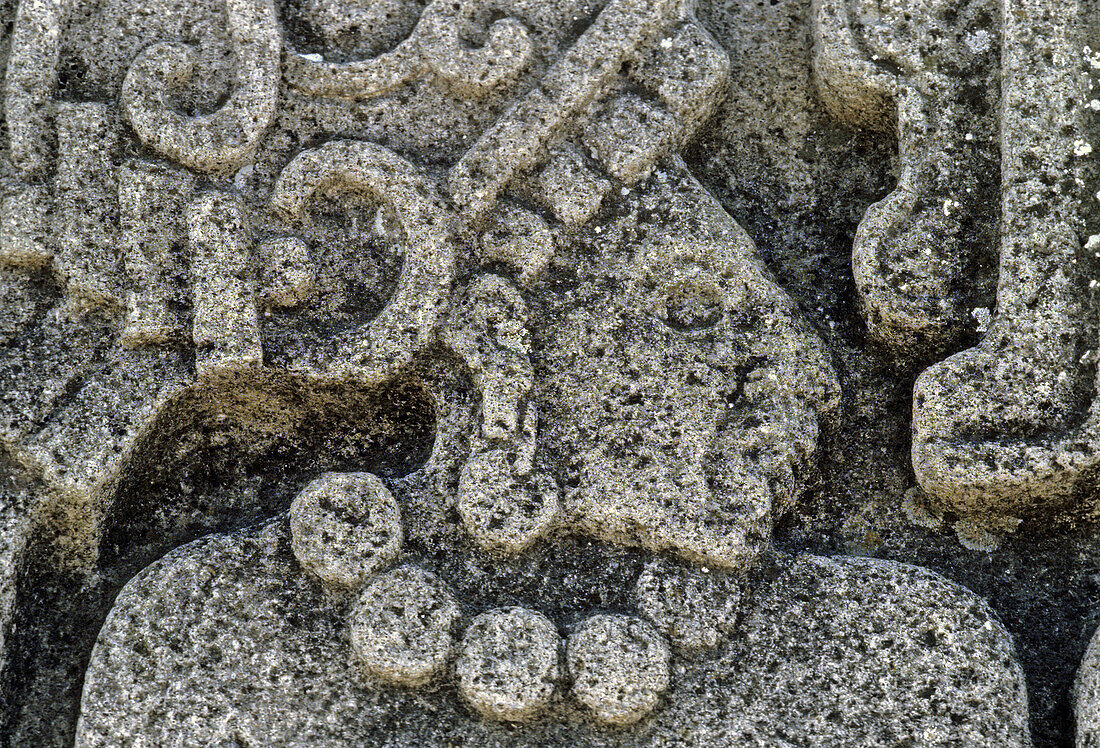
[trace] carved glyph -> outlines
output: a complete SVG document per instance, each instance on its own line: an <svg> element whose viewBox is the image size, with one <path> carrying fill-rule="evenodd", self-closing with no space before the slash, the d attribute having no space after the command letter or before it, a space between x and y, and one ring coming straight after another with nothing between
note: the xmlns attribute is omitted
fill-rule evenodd
<svg viewBox="0 0 1100 748"><path fill-rule="evenodd" d="M194 117L186 117L172 110L168 101L169 88L186 83L195 73L189 50L177 44L157 43L143 51L129 68L122 88L121 103L126 116L142 141L158 152L187 167L204 172L239 167L255 148L257 140L271 121L276 105L281 40L274 5L270 0L226 0L226 23L237 62L237 85L219 111Z"/></svg>
<svg viewBox="0 0 1100 748"><path fill-rule="evenodd" d="M851 264L870 334L894 347L944 346L971 325L970 310L990 304L995 276L992 258L995 216L990 205L996 196L982 176L997 159L996 105L1000 26L998 6L990 1L912 3L888 0L814 0L814 73L822 101L833 115L850 126L898 132L898 184L888 196L868 208L856 231Z"/></svg>
<svg viewBox="0 0 1100 748"><path fill-rule="evenodd" d="M892 128L895 113L899 140L898 187L866 212L855 234L853 269L870 332L895 347L949 340L977 320L982 342L926 368L915 383L912 422L912 465L921 490L917 498L935 516L953 515L961 540L974 547L990 547L1024 520L1067 507L1080 494L1096 461L1097 439L1093 350L1096 330L1089 278L1093 261L1083 231L1083 189L1091 147L1086 134L1088 112L1079 16L1083 8L1076 2L929 4L916 9L901 3L819 1L814 4L814 70L821 99L835 116L855 126ZM978 184L994 159L1000 164L998 194ZM1000 256L995 277L982 269L991 248ZM985 308L993 302L982 284L996 277L994 314ZM992 108L993 71L999 72L999 104Z"/></svg>
<svg viewBox="0 0 1100 748"><path fill-rule="evenodd" d="M983 342L927 369L918 379L914 391L912 459L918 482L934 503L958 513L963 534L1002 533L1030 515L1064 505L1095 460L1097 440L1094 370L1088 354L1095 341L1095 317L1082 274L1086 266L1074 175L1080 174L1084 100L1076 65L1075 2L1006 5L1003 20L1000 271L995 315Z"/></svg>

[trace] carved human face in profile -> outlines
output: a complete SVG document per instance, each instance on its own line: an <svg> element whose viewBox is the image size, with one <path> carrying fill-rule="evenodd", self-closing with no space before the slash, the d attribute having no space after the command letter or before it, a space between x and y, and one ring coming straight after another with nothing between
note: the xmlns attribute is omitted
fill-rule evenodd
<svg viewBox="0 0 1100 748"><path fill-rule="evenodd" d="M797 459L816 435L816 419L810 424L805 400L797 404L789 372L776 363L795 337L793 327L780 321L774 287L743 252L742 242L658 229L642 242L630 242L631 231L593 243L605 260L582 263L577 286L569 290L541 351L541 407L546 414L543 444L568 467L561 478L567 520L581 532L613 542L672 552L691 561L721 568L745 569L770 534L773 517L785 508L794 492Z"/></svg>

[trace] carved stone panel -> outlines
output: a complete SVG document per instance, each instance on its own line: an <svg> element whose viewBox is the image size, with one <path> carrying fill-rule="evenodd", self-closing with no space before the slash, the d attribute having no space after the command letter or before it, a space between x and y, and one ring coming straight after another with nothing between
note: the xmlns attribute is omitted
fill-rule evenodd
<svg viewBox="0 0 1100 748"><path fill-rule="evenodd" d="M1096 337L1093 290L1100 251L1100 171L1091 163L1095 113L1093 0L769 0L149 0L87 4L24 0L3 6L3 147L0 151L0 745L396 746L1057 745L1069 740L1070 693L1075 687L1079 742L1093 741L1091 659L1073 673L1098 612Z"/></svg>

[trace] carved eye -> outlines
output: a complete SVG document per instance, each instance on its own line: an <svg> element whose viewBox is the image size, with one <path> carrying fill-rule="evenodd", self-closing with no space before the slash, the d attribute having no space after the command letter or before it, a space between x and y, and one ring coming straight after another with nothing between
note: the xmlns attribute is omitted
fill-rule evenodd
<svg viewBox="0 0 1100 748"><path fill-rule="evenodd" d="M670 327L677 330L698 330L712 327L720 321L724 312L724 293L716 279L705 276L698 276L665 286L662 320Z"/></svg>

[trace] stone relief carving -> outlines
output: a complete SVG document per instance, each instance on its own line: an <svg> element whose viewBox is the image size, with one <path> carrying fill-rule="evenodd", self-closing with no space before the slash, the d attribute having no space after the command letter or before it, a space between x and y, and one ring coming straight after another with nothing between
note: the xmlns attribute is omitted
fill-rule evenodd
<svg viewBox="0 0 1100 748"><path fill-rule="evenodd" d="M129 66L121 93L121 106L132 127L145 144L174 161L201 172L240 166L253 150L261 133L270 123L275 108L279 73L280 36L273 3L269 1L226 0L226 23L237 64L238 85L218 112L187 118L172 111L166 100L168 87L186 83L194 74L190 50L178 44L159 43L146 48Z"/></svg>
<svg viewBox="0 0 1100 748"><path fill-rule="evenodd" d="M1076 745L1081 748L1095 745L1100 737L1100 718L1097 713L1098 699L1097 666L1097 638L1093 635L1080 665L1074 687L1073 698L1076 722Z"/></svg>
<svg viewBox="0 0 1100 748"><path fill-rule="evenodd" d="M853 247L852 268L870 334L897 348L941 345L971 323L971 310L991 304L995 277L990 248L995 241L992 186L982 180L986 165L997 160L996 77L1000 40L997 4L986 2L911 3L884 1L817 0L813 6L814 70L822 101L835 117L853 126L897 131L900 168L897 185L887 197L868 208L857 229Z"/></svg>
<svg viewBox="0 0 1100 748"><path fill-rule="evenodd" d="M1092 342L1096 332L1087 289L1089 259L1079 207L1086 157L1092 152L1084 131L1086 102L1076 17L1080 7L1073 2L1005 5L999 46L991 8L981 4L922 7L918 14L893 3L815 4L815 70L821 95L836 116L861 125L881 125L893 102L898 119L901 172L896 190L867 211L856 235L852 264L872 333L900 346L921 330L939 335L974 311L986 313L981 343L929 367L917 380L914 392L912 462L925 506L935 516L951 513L962 541L984 548L1031 517L1063 507L1077 496L1095 461ZM986 75L975 71L993 61L1000 46L1000 144L1001 186L996 244L1000 256L994 315L983 309L991 299L952 292L953 277L974 278L967 265L982 259L978 248L961 244L964 217L983 193L975 189L979 161L989 158L990 123L971 116L962 101ZM921 289L920 299L944 305L938 313L922 309L911 289ZM971 227L970 236L994 245L992 233ZM900 28L909 32L905 39L894 38ZM878 120L859 121L870 113Z"/></svg>
<svg viewBox="0 0 1100 748"><path fill-rule="evenodd" d="M917 380L914 395L912 467L926 493L961 516L963 533L1004 532L1025 517L1068 501L1094 458L1093 422L1094 372L1088 353L1096 333L1079 261L1084 268L1082 224L1075 203L1085 142L1078 114L1084 103L1075 61L1079 55L1070 22L1077 6L1066 2L1005 14L1002 74L1002 168L1000 264L996 314L982 343L931 367ZM1040 51L1032 41L1041 38L1044 46Z"/></svg>
<svg viewBox="0 0 1100 748"><path fill-rule="evenodd" d="M208 432L256 460L322 438L338 445L294 474L294 495L249 523L198 534L135 574L113 600L83 673L74 744L349 744L381 739L441 745L445 735L476 744L714 744L722 734L750 744L779 741L774 713L799 726L784 741L1029 745L1027 694L1010 635L975 595L915 566L775 552L772 535L816 474L822 435L837 421L842 391L826 345L763 262L752 239L677 154L721 106L733 62L685 0L588 0L339 4L152 0L139 5L154 21L118 25L126 54L83 70L94 101L58 99L62 30L88 24L58 3L19 3L5 92L11 175L0 210L0 261L15 274L56 285L58 300L28 314L0 363L4 449L44 485L38 514L64 569L103 576L136 482L175 481L188 432ZM980 244L994 235L985 165L997 158L989 100L1003 46L1001 257L996 319L983 344L931 367L916 382L912 467L932 505L958 512L960 535L1011 526L1021 507L1060 500L1093 451L1075 435L1085 381L1082 308L1066 265L1079 247L1072 197L1035 173L1073 167L1069 23L1073 2L1044 0L1042 20L993 7L925 8L911 20L894 4L817 2L812 9L815 81L830 112L850 125L897 128L901 174L896 190L868 210L855 235L853 267L871 335L906 351L947 346L992 291ZM400 470L338 441L343 429L372 444L399 440L401 428L426 434ZM559 569L565 593L507 591L514 577ZM579 591L604 563L617 599L587 600ZM358 13L365 33L390 39L388 52L355 44ZM221 26L219 41L195 43L181 28ZM1049 112L1012 106L1013 96L1052 103ZM1028 46L1042 28L1054 64ZM1002 423L1028 437L1012 454ZM1032 439L1039 426L1076 446ZM203 80L204 63L222 54L214 81ZM829 668L857 690L834 691ZM1012 386L1002 393L981 379L988 374Z"/></svg>

